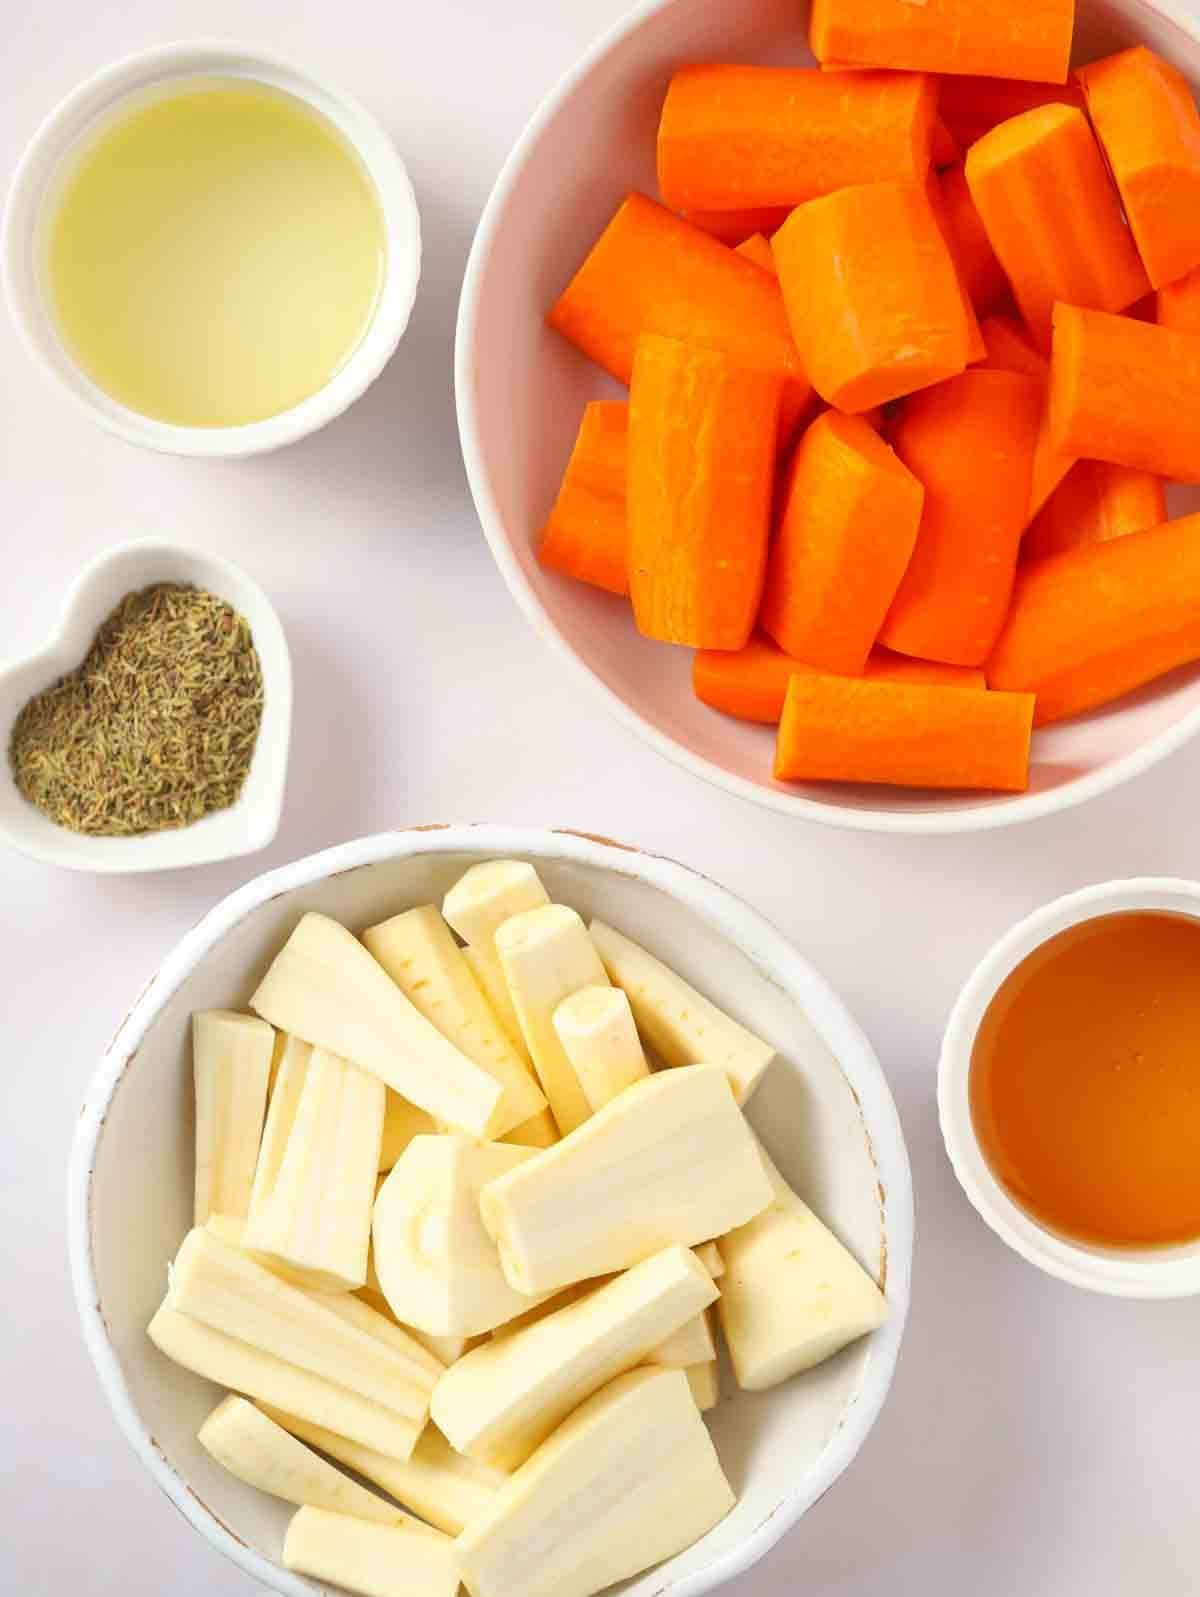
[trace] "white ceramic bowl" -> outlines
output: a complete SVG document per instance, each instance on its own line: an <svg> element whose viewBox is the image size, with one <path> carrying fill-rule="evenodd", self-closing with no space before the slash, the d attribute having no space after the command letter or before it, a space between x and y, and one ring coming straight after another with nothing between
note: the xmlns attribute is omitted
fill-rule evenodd
<svg viewBox="0 0 1200 1597"><path fill-rule="evenodd" d="M215 457L243 456L271 450L301 438L338 416L371 385L393 354L408 323L420 276L420 222L411 182L390 137L362 106L317 78L278 57L223 41L189 41L159 47L118 61L79 86L49 116L35 134L16 171L7 204L1 247L6 294L18 330L33 359L103 426L129 442L166 453ZM292 409L249 425L211 428L175 426L146 417L111 398L82 372L61 342L42 289L39 241L45 200L65 162L82 139L131 96L164 83L197 75L248 78L276 87L308 102L337 127L359 156L376 189L383 215L388 257L382 289L371 323L354 351L326 386Z"/></svg>
<svg viewBox="0 0 1200 1597"><path fill-rule="evenodd" d="M1144 770L1195 734L1200 725L1200 671L1184 671L1107 711L1037 734L1030 791L1020 796L939 795L845 786L780 784L772 778L773 731L725 718L694 700L690 684L691 652L650 643L636 633L627 603L541 569L534 556L537 536L553 501L585 401L619 390L542 320L625 193L635 187L655 194L654 135L665 87L674 68L692 58L808 65L805 7L796 0L644 0L620 26L597 44L547 98L520 138L499 178L476 236L462 296L457 353L458 412L465 462L482 525L507 584L532 623L625 723L669 758L732 792L786 813L853 828L910 833L958 832L1009 825L1079 803ZM1076 56L1081 61L1133 42L1147 42L1196 78L1200 73L1197 12L1180 0L1080 0ZM1200 495L1193 491L1179 499L1175 511L1200 507Z"/></svg>
<svg viewBox="0 0 1200 1597"><path fill-rule="evenodd" d="M57 629L38 651L22 659L0 664L0 840L39 860L72 869L107 874L142 872L202 864L251 853L266 846L277 833L282 808L291 725L292 685L290 658L280 619L263 591L244 573L226 561L178 543L147 539L123 543L99 555L80 573L66 596ZM264 679L264 713L251 765L237 802L187 827L131 837L84 836L55 824L17 791L7 752L12 725L25 702L82 663L99 627L126 594L160 582L190 583L228 601L249 623Z"/></svg>
<svg viewBox="0 0 1200 1597"><path fill-rule="evenodd" d="M172 952L121 1025L94 1077L76 1137L69 1178L69 1232L74 1286L88 1346L118 1422L159 1486L198 1530L262 1584L295 1597L328 1589L288 1574L278 1563L289 1508L225 1475L194 1441L197 1428L218 1397L217 1389L170 1364L149 1343L144 1330L165 1289L166 1265L191 1223L193 1139L187 1021L194 1008L242 1004L302 911L316 908L360 928L406 905L438 900L461 871L481 858L513 855L535 862L552 895L627 929L779 1048L781 1053L751 1104L750 1114L786 1175L885 1285L892 1313L884 1328L821 1367L769 1393L737 1394L728 1378L713 1423L717 1446L740 1499L732 1514L696 1546L627 1586L640 1597L695 1597L754 1564L840 1475L857 1451L884 1401L896 1361L908 1305L913 1228L911 1179L902 1134L886 1082L867 1040L824 981L769 925L731 895L684 867L618 845L571 834L483 826L412 830L357 841L267 874L220 903Z"/></svg>
<svg viewBox="0 0 1200 1597"><path fill-rule="evenodd" d="M971 1054L979 1026L995 994L1014 969L1047 940L1081 922L1121 912L1162 911L1200 919L1200 884L1176 879L1143 878L1100 884L1058 899L1021 922L995 945L968 980L950 1016L940 1058L938 1082L939 1117L946 1148L956 1174L971 1203L996 1234L1025 1259L1047 1273L1073 1285L1109 1295L1148 1299L1200 1295L1200 1241L1181 1246L1146 1249L1107 1249L1068 1240L1044 1228L1016 1203L993 1174L980 1149L970 1110L969 1083Z"/></svg>

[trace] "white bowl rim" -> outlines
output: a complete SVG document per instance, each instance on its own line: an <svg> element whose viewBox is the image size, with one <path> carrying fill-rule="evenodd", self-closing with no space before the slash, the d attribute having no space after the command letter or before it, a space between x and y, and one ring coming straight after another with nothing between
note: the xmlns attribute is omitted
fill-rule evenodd
<svg viewBox="0 0 1200 1597"><path fill-rule="evenodd" d="M421 223L412 181L392 137L365 106L323 76L283 54L229 38L202 36L176 40L128 53L97 70L77 84L52 107L29 138L13 172L0 225L0 277L19 341L41 374L98 425L128 443L164 453L205 458L240 458L280 448L319 430L347 410L380 376L408 327L421 276ZM384 289L369 324L342 366L320 389L287 410L251 423L226 427L197 427L161 422L125 407L98 389L72 359L83 381L79 390L66 380L41 349L17 286L16 258L23 242L16 236L20 213L43 151L83 103L137 69L187 72L187 59L208 55L232 57L251 67L285 76L316 89L371 138L376 154L368 161L361 139L342 126L339 130L369 173L385 211L390 197L399 209L413 245L411 270L404 279L390 249ZM390 244L399 228L387 227ZM127 92L117 88L112 104ZM101 396L103 407L85 389Z"/></svg>
<svg viewBox="0 0 1200 1597"><path fill-rule="evenodd" d="M582 80L607 55L651 17L681 0L641 0L619 23L601 35L544 98L512 148L494 184L477 229L465 272L456 331L455 376L457 417L466 472L483 531L511 594L534 628L607 705L613 715L666 758L709 783L766 808L841 829L911 835L944 835L988 831L1024 823L1072 808L1121 785L1159 763L1200 733L1200 705L1134 750L1087 775L1040 794L1016 795L954 809L888 812L820 801L766 786L726 770L662 732L609 687L580 656L553 623L512 552L486 471L474 408L471 357L476 335L480 284L500 219L530 149ZM1134 4L1173 23L1191 39L1200 40L1200 20L1181 0L1133 0Z"/></svg>
<svg viewBox="0 0 1200 1597"><path fill-rule="evenodd" d="M971 1053L980 1022L1001 984L1022 961L1055 935L1090 920L1114 914L1142 911L1183 914L1200 920L1200 882L1164 876L1108 880L1059 897L1029 914L996 942L967 979L949 1016L939 1059L937 1089L938 1117L947 1155L966 1196L980 1217L1005 1244L1040 1270L1068 1284L1105 1295L1146 1300L1170 1299L1200 1295L1200 1244L1172 1248L1108 1250L1077 1243L1041 1227L1006 1191L982 1156L968 1102Z"/></svg>
<svg viewBox="0 0 1200 1597"><path fill-rule="evenodd" d="M624 844L576 832L485 824L451 824L377 834L323 851L261 875L222 900L173 948L123 1020L94 1073L75 1134L68 1168L67 1223L72 1283L88 1351L120 1429L162 1492L206 1539L255 1579L290 1597L310 1597L312 1587L248 1547L221 1522L173 1468L140 1419L106 1329L93 1263L90 1228L92 1179L98 1146L115 1091L157 1014L202 958L252 911L274 897L365 866L430 853L465 853L566 861L634 877L668 894L729 938L775 983L782 971L858 1098L886 1209L888 1321L875 1334L863 1384L805 1480L805 1487L771 1512L749 1536L712 1565L661 1588L660 1597L697 1597L744 1572L760 1559L836 1481L856 1456L883 1405L892 1381L909 1307L914 1226L911 1172L899 1117L882 1068L864 1032L828 984L771 924L733 894L687 866Z"/></svg>

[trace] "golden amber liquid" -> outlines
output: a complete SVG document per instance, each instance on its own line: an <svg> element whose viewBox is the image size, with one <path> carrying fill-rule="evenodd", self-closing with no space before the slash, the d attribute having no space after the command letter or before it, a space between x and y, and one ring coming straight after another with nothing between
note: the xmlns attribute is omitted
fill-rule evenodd
<svg viewBox="0 0 1200 1597"><path fill-rule="evenodd" d="M970 1097L974 1125L985 1159L1010 1194L1041 1225L1077 1240L1108 1246L1168 1245L1200 1237L1200 921L1165 913L1126 913L1094 919L1053 938L1027 958L1002 985L984 1017L971 1058Z"/></svg>

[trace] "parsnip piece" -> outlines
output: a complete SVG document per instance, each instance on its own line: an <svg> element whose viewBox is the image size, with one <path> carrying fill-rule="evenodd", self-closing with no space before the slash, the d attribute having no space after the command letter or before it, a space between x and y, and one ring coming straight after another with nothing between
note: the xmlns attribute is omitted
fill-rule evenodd
<svg viewBox="0 0 1200 1597"><path fill-rule="evenodd" d="M438 1336L427 1333L416 1327L399 1321L384 1296L374 1269L373 1248L368 1260L368 1278L366 1286L353 1295L394 1324L400 1324L404 1332L426 1349L445 1367L453 1363L479 1339L459 1336Z"/></svg>
<svg viewBox="0 0 1200 1597"><path fill-rule="evenodd" d="M531 1297L512 1288L504 1276L496 1246L483 1227L479 1207L479 1190L486 1183L538 1156L535 1150L498 1143L479 1143L459 1135L415 1138L380 1188L374 1210L372 1254L382 1293L398 1320L435 1336L477 1336L491 1330L532 1306Z"/></svg>
<svg viewBox="0 0 1200 1597"><path fill-rule="evenodd" d="M247 1216L274 1190L298 1109L312 1051L311 1045L283 1032L275 1034L277 1044L272 1063L273 1078Z"/></svg>
<svg viewBox="0 0 1200 1597"><path fill-rule="evenodd" d="M661 1072L633 1085L560 1143L481 1189L482 1222L498 1244L506 1277L515 1288L533 1295L627 1267L673 1243L688 1246L746 1223L771 1202L771 1189L752 1133L735 1103L725 1073L716 1066L696 1066Z"/></svg>
<svg viewBox="0 0 1200 1597"><path fill-rule="evenodd" d="M719 1280L725 1272L725 1266L718 1245L714 1240L698 1245L695 1249L697 1255L714 1280Z"/></svg>
<svg viewBox="0 0 1200 1597"><path fill-rule="evenodd" d="M371 1524L320 1508L304 1507L293 1516L284 1541L283 1564L289 1570L330 1582L366 1597L455 1597L460 1582L454 1541L438 1533L422 1534L407 1526Z"/></svg>
<svg viewBox="0 0 1200 1597"><path fill-rule="evenodd" d="M496 1492L508 1477L454 1451L435 1426L427 1426L406 1462L387 1456L286 1412L261 1404L272 1419L297 1438L353 1470L442 1531L454 1537L492 1507Z"/></svg>
<svg viewBox="0 0 1200 1597"><path fill-rule="evenodd" d="M606 985L583 988L562 1002L553 1013L553 1025L561 1045L593 1112L603 1107L627 1087L650 1074L627 997L620 989Z"/></svg>
<svg viewBox="0 0 1200 1597"><path fill-rule="evenodd" d="M337 922L316 913L304 915L251 998L251 1007L264 1018L314 1045L342 1057L377 1077L426 1112L476 1136L494 1136L512 1127L504 1122L501 1086L453 1046L421 1015L356 938Z"/></svg>
<svg viewBox="0 0 1200 1597"><path fill-rule="evenodd" d="M532 1058L527 1047L493 939L486 944L467 945L462 948L463 957L475 980L511 1044L519 1055L533 1068Z"/></svg>
<svg viewBox="0 0 1200 1597"><path fill-rule="evenodd" d="M687 1248L669 1247L576 1302L507 1337L490 1340L453 1365L439 1380L430 1406L433 1421L457 1450L499 1468L512 1469L523 1463L574 1408L611 1379L641 1362L649 1350L717 1297L715 1284Z"/></svg>
<svg viewBox="0 0 1200 1597"><path fill-rule="evenodd" d="M606 1285L614 1277L605 1277L578 1283L533 1301L535 1306L527 1310L491 1333L492 1338L500 1339L537 1322Z"/></svg>
<svg viewBox="0 0 1200 1597"><path fill-rule="evenodd" d="M307 1288L316 1285L312 1278L303 1271L292 1268L285 1261L269 1254L256 1252L247 1248L245 1243L246 1221L230 1216L210 1215L205 1228L228 1246L244 1251L265 1269L294 1285Z"/></svg>
<svg viewBox="0 0 1200 1597"><path fill-rule="evenodd" d="M719 1364L714 1360L707 1363L690 1365L683 1370L687 1378L691 1393L699 1411L703 1413L708 1412L718 1404L720 1397L719 1374Z"/></svg>
<svg viewBox="0 0 1200 1597"><path fill-rule="evenodd" d="M752 1221L721 1238L721 1251L727 1265L718 1310L738 1385L747 1390L764 1390L825 1360L852 1341L878 1328L887 1317L887 1301L874 1280L786 1183L762 1148L759 1152L773 1189L772 1205Z"/></svg>
<svg viewBox="0 0 1200 1597"><path fill-rule="evenodd" d="M342 1059L314 1047L303 1070L297 1099L292 1100L293 1081L282 1071L269 1120L291 1114L291 1124L273 1182L263 1159L246 1227L245 1245L254 1251L272 1254L322 1285L351 1291L365 1285L371 1214L384 1121L386 1090L382 1081ZM272 1125L270 1160L278 1158Z"/></svg>
<svg viewBox="0 0 1200 1597"><path fill-rule="evenodd" d="M247 1484L300 1506L312 1506L384 1524L396 1524L403 1512L343 1474L295 1438L245 1398L232 1395L223 1400L200 1428L197 1439L220 1465Z"/></svg>
<svg viewBox="0 0 1200 1597"><path fill-rule="evenodd" d="M501 1085L503 1092L501 1109L506 1131L530 1119L546 1107L546 1100L529 1065L512 1048L443 918L435 907L429 904L402 913L362 933L364 945L424 1017L466 1056Z"/></svg>
<svg viewBox="0 0 1200 1597"><path fill-rule="evenodd" d="M386 1092L385 1116L378 1168L382 1174L390 1170L415 1136L434 1134L436 1129L433 1118L389 1088Z"/></svg>
<svg viewBox="0 0 1200 1597"><path fill-rule="evenodd" d="M668 1067L701 1063L721 1066L727 1072L739 1104L746 1103L764 1072L776 1056L774 1048L727 1015L651 954L603 922L593 920L589 931L612 983L626 992L641 1035Z"/></svg>
<svg viewBox="0 0 1200 1597"><path fill-rule="evenodd" d="M429 1397L440 1370L434 1358L350 1294L318 1295L284 1281L204 1229L193 1229L182 1244L170 1274L168 1306L258 1350L343 1387L420 1427L427 1417ZM343 1316L342 1304L371 1318L354 1324Z"/></svg>
<svg viewBox="0 0 1200 1597"><path fill-rule="evenodd" d="M274 1031L265 1021L231 1011L202 1011L192 1016L194 1076L196 1113L194 1223L202 1226L212 1212L246 1216L262 1132L271 1062L274 1049Z"/></svg>
<svg viewBox="0 0 1200 1597"><path fill-rule="evenodd" d="M644 1362L671 1368L685 1368L710 1362L718 1356L707 1312L694 1316L681 1327L649 1351Z"/></svg>
<svg viewBox="0 0 1200 1597"><path fill-rule="evenodd" d="M457 1543L462 1575L472 1597L588 1597L681 1551L704 1535L729 1512L735 1501L684 1375L679 1371L640 1369L618 1378L582 1405L501 1489L491 1510L469 1527Z"/></svg>
<svg viewBox="0 0 1200 1597"><path fill-rule="evenodd" d="M495 860L471 866L445 896L442 907L443 918L466 944L487 947L502 923L516 915L549 904L549 896L534 867L527 862L512 860Z"/></svg>
<svg viewBox="0 0 1200 1597"><path fill-rule="evenodd" d="M147 1334L164 1355L203 1378L294 1414L398 1461L409 1458L423 1426L367 1400L343 1386L315 1375L172 1309L164 1302L150 1323Z"/></svg>
<svg viewBox="0 0 1200 1597"><path fill-rule="evenodd" d="M604 970L581 917L566 905L548 905L505 920L495 935L495 944L528 1049L560 1131L566 1135L588 1118L592 1111L553 1024L553 1013L561 1002L585 986L609 985Z"/></svg>
<svg viewBox="0 0 1200 1597"><path fill-rule="evenodd" d="M546 1109L506 1134L501 1140L509 1144L542 1149L552 1146L560 1139L557 1125L550 1110Z"/></svg>

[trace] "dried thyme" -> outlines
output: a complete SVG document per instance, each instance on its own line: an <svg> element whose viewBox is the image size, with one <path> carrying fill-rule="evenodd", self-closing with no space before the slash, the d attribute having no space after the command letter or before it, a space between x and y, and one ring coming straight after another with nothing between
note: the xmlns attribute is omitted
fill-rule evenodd
<svg viewBox="0 0 1200 1597"><path fill-rule="evenodd" d="M263 713L262 671L247 622L228 604L211 594L186 585L160 584L127 595L100 628L83 664L26 704L15 721L8 752L20 793L58 824L88 835L126 836L185 826L235 802L248 772Z"/></svg>

